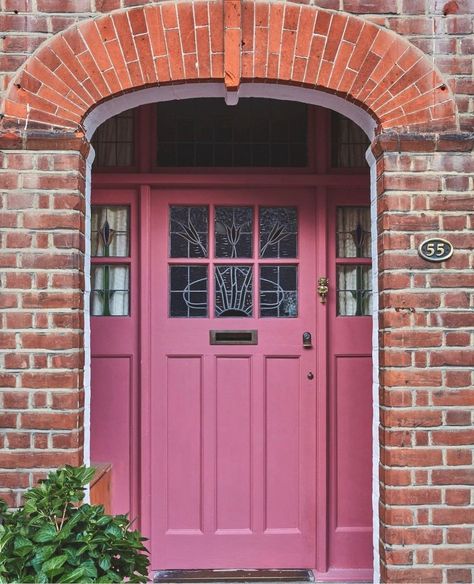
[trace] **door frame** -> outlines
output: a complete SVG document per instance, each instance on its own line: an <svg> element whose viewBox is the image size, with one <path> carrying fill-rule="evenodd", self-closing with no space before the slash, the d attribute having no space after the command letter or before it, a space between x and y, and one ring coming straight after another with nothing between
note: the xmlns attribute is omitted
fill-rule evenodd
<svg viewBox="0 0 474 584"><path fill-rule="evenodd" d="M138 204L138 219L139 279L139 352L140 356L139 383L140 388L138 425L140 429L139 468L136 491L140 495L136 505L140 515L140 526L145 535L150 534L151 514L149 503L152 495L151 466L151 449L145 446L143 441L151 436L151 375L149 366L151 355L151 321L146 317L151 307L151 293L150 272L147 268L151 259L151 234L153 227L151 212L152 191L154 187L176 186L170 176L157 175L144 177L135 176ZM319 373L316 377L316 495L316 537L314 571L317 578L329 581L344 578L366 580L373 576L370 570L328 570L328 513L329 493L328 489L330 453L327 448L330 430L328 420L329 397L327 384L329 359L328 352L328 328L327 307L316 299L316 322L314 326L316 342L316 369ZM315 201L315 212L316 276L326 275L328 271L328 236L327 232L328 206L327 201L332 185L319 181L317 175L312 177L313 186ZM282 187L282 183L293 184L295 176L280 176L246 176L244 182L247 187ZM220 187L229 188L233 178L228 175L201 175L197 178L200 188L215 189ZM177 181L189 187L189 175L181 175ZM357 190L368 187L366 177L361 177ZM104 177L104 183L110 184L111 177ZM145 179L147 184L139 183ZM314 294L316 298L316 281Z"/></svg>

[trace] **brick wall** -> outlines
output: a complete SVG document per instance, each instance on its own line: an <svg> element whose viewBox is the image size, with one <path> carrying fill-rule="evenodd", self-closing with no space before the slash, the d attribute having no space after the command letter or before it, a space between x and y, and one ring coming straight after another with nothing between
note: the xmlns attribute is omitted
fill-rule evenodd
<svg viewBox="0 0 474 584"><path fill-rule="evenodd" d="M74 51L68 52L68 66L42 43L74 23L107 11L145 3L114 0L87 0L2 0L0 69L2 94L9 97L0 135L1 322L0 343L0 394L4 432L0 437L0 492L17 505L23 490L48 468L82 461L84 197L86 144L79 123L93 104L127 89L190 79L189 54L196 54L198 77L222 81L231 91L243 80L261 79L317 86L362 103L374 91L377 66L382 69L393 60L405 85L399 83L394 104L404 112L397 118L382 109L378 113L380 135L374 143L377 165L380 292L381 474L381 575L386 582L473 582L472 460L474 391L472 380L473 286L472 226L474 161L472 156L473 82L473 1L377 0L331 0L313 3L334 13L294 4L257 5L230 0L223 4L200 2L194 13L181 6L179 19L168 1L162 33L174 49L162 53L157 41L147 53L147 20L138 8L126 32L135 38L137 54L125 51L117 88L106 58L121 44L102 19L100 31L109 44L104 50L99 35L85 49L74 27L67 34ZM400 55L420 55L393 35L383 38L396 39L396 56L383 41L374 53L359 38L361 21L349 20L351 28L338 29L347 12L396 32L426 53L413 77L408 75L414 63L404 65ZM443 265L426 263L415 252L420 240L435 234L451 240L455 247L454 256ZM345 92L334 84L334 72L346 73L351 57L356 64L349 74L361 85ZM431 99L414 108L412 90L423 88L428 75L436 88ZM182 40L196 24L206 37L187 50ZM306 73L317 61L319 69L311 84L301 73L303 61ZM450 91L443 87L439 69L453 93L458 110L456 116ZM36 61L28 60L25 74L15 74L37 48ZM80 30L94 34L93 25L85 21ZM64 79L68 69L67 92L54 78ZM318 42L324 44L323 66L321 62ZM308 33L308 21L318 27ZM167 78L159 70L166 64Z"/></svg>

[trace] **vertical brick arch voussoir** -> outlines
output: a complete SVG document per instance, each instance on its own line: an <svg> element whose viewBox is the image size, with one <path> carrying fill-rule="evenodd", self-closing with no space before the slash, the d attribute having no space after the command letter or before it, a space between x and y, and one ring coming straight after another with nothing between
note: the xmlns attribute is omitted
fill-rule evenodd
<svg viewBox="0 0 474 584"><path fill-rule="evenodd" d="M349 14L293 3L234 0L198 0L194 2L167 2L121 10L80 23L57 35L43 45L28 60L12 82L3 105L4 125L21 122L75 129L94 106L114 96L148 87L200 81L224 83L228 91L237 91L241 82L262 82L297 85L333 93L363 107L377 120L380 130L399 128L431 130L456 129L456 107L450 90L427 56L399 35Z"/></svg>

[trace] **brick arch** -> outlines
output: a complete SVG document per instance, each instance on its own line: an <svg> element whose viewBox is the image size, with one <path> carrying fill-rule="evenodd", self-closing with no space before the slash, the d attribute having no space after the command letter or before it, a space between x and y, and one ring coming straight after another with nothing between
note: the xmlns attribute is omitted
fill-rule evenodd
<svg viewBox="0 0 474 584"><path fill-rule="evenodd" d="M261 82L297 85L333 93L365 109L378 123L379 131L394 129L438 130L456 129L456 107L451 91L426 55L399 35L352 15L299 4L266 1L226 0L215 2L199 0L193 2L165 2L118 11L78 24L57 35L38 49L11 83L4 105L4 127L20 122L75 130L90 110L111 97L146 87L196 82L222 82L230 92L237 91L241 83Z"/></svg>

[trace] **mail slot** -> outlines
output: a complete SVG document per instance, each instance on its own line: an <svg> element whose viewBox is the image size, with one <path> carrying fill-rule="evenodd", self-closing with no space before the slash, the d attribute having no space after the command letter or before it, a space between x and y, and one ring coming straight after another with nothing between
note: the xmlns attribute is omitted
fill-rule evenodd
<svg viewBox="0 0 474 584"><path fill-rule="evenodd" d="M210 330L210 345L254 345L258 344L258 339L257 330Z"/></svg>

